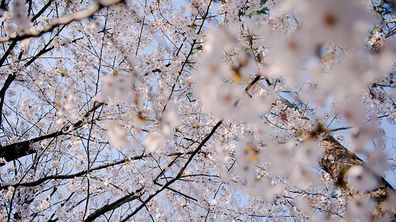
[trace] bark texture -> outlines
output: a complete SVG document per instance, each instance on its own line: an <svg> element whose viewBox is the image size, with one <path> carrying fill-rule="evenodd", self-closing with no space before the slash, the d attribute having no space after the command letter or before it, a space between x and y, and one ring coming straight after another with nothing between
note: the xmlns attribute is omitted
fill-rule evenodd
<svg viewBox="0 0 396 222"><path fill-rule="evenodd" d="M334 181L336 186L340 187L344 190L346 194L352 198L368 197L373 199L378 205L374 212L373 211L371 221L396 221L395 208L390 205L388 201L395 192L393 188L383 177L377 176L377 187L373 190L364 193L356 191L349 186L347 181L346 174L350 167L356 165L365 165L363 160L362 160L356 155L347 149L331 136L327 135L321 142L321 146L325 149L325 153L320 162L321 167L329 174Z"/></svg>

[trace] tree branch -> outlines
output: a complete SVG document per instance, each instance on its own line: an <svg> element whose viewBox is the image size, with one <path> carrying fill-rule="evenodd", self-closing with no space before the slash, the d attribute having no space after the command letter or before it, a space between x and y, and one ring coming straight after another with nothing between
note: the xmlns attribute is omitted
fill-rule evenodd
<svg viewBox="0 0 396 222"><path fill-rule="evenodd" d="M166 183L158 190L143 201L141 205L135 209L132 213L128 215L123 219L120 221L124 222L131 218L132 217L137 213L144 207L145 207L148 202L164 190L166 189L172 184L181 178L185 170L193 159L194 157L214 134L219 127L220 127L222 123L222 119L214 126L209 134L204 138L196 149L192 153L187 161L179 171L175 178L174 178Z"/></svg>
<svg viewBox="0 0 396 222"><path fill-rule="evenodd" d="M34 37L38 37L44 34L52 31L56 28L65 25L67 25L75 21L78 21L92 16L101 9L105 7L108 7L122 2L122 0L113 0L111 1L99 1L95 3L89 8L58 19L54 22L38 30L31 31L21 35L18 35L14 37L4 37L0 38L0 43L4 42L13 41L20 41L25 39Z"/></svg>
<svg viewBox="0 0 396 222"><path fill-rule="evenodd" d="M4 158L7 162L12 161L30 154L36 153L36 152L31 145L41 141L70 133L70 132L82 127L84 125L84 121L88 118L90 113L91 113L100 107L104 105L104 103L98 103L85 114L82 119L72 125L69 131L70 126L64 126L61 130L45 135L41 136L28 140L7 145L3 147L0 147L0 158ZM6 164L4 163L0 163L0 167Z"/></svg>

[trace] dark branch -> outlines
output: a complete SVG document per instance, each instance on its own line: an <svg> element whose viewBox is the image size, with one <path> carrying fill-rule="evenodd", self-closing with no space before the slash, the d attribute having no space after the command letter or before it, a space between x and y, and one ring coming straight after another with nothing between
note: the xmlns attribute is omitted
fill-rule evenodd
<svg viewBox="0 0 396 222"><path fill-rule="evenodd" d="M32 144L48 139L54 138L63 135L70 133L70 132L80 128L84 125L84 121L88 118L90 113L91 113L100 107L104 105L104 103L98 103L85 114L82 119L75 123L71 126L64 126L61 130L45 135L41 136L28 140L7 145L3 147L0 147L0 158L4 158L7 162L12 161L30 154L36 153L36 150L33 149ZM4 163L0 163L0 167L6 164Z"/></svg>

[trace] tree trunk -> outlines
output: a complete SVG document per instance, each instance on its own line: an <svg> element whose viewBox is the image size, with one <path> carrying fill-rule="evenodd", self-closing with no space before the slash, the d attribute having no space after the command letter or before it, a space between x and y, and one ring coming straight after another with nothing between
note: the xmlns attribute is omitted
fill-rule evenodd
<svg viewBox="0 0 396 222"><path fill-rule="evenodd" d="M372 221L384 221L384 217L386 221L396 221L395 216L395 208L389 204L388 201L394 191L393 187L382 177L378 176L376 177L377 181L377 188L373 190L362 193L356 191L349 186L347 181L346 174L350 166L359 165L365 166L363 160L347 149L331 136L327 135L320 143L325 150L325 154L320 161L321 168L329 174L334 181L335 185L342 188L348 196L352 198L369 197L375 201L378 205L372 214Z"/></svg>

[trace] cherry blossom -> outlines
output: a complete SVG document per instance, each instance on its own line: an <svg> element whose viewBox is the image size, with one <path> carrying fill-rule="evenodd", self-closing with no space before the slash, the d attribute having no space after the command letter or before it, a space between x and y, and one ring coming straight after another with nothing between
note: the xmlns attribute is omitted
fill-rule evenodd
<svg viewBox="0 0 396 222"><path fill-rule="evenodd" d="M40 1L4 0L0 5L0 221L300 221L391 221L396 213L394 164L395 156L394 125L396 121L395 36L395 1L329 0L199 0L186 1L156 0Z"/></svg>

